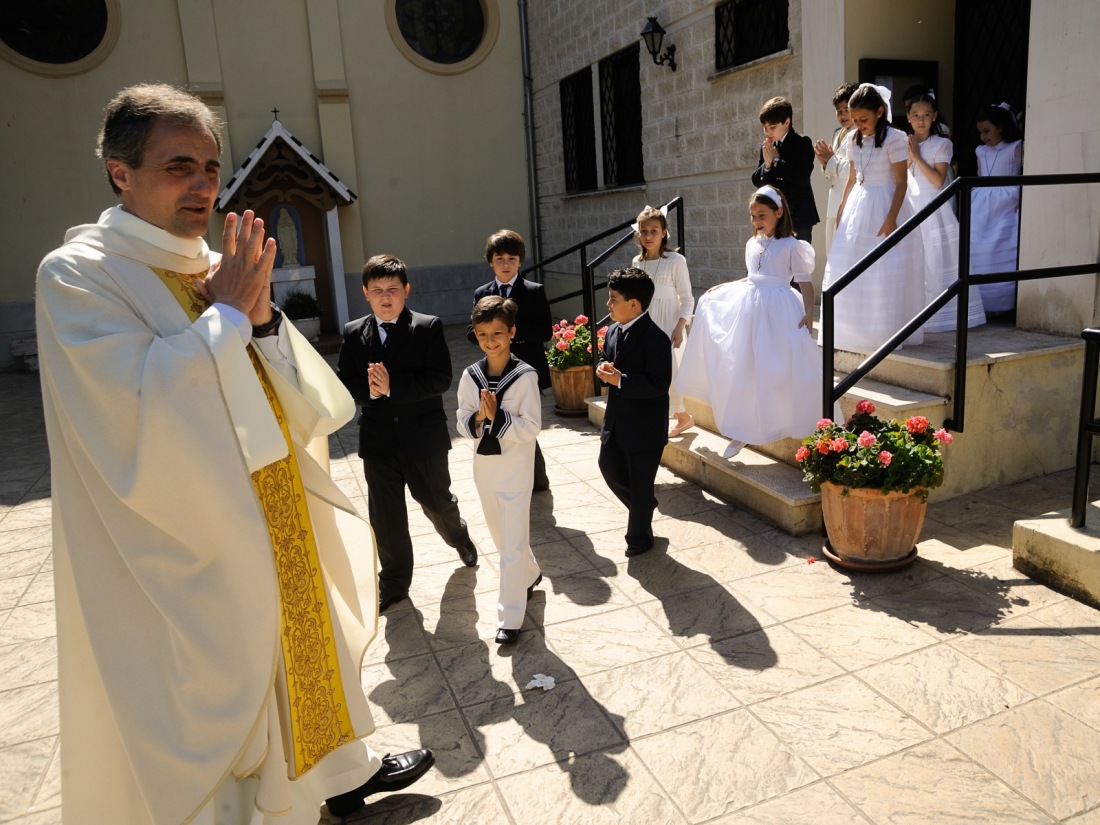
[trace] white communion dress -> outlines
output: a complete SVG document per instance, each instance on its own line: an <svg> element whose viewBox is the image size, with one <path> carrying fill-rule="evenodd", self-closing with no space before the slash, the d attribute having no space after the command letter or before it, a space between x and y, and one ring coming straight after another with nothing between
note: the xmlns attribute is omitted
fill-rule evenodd
<svg viewBox="0 0 1100 825"><path fill-rule="evenodd" d="M654 282L655 291L648 310L652 319L670 339L678 319L691 319L695 301L691 289L686 259L678 252L667 250L663 255L655 259L645 260L639 255L633 259L632 265L645 271ZM671 388L670 393L670 411L676 413L684 410L682 395ZM681 361L684 348L683 344L678 348L673 348L673 378Z"/></svg>
<svg viewBox="0 0 1100 825"><path fill-rule="evenodd" d="M920 230L925 266L925 303L930 302L958 278L959 224L951 203L944 205L922 223ZM914 214L928 204L939 191L927 178L921 168L914 163L909 167L907 199ZM930 135L919 147L921 157L933 167L938 163L950 164L953 153L952 141L939 135ZM953 299L924 325L924 329L927 333L953 331L956 327L957 299ZM967 309L967 327L973 327L986 322L980 290L975 286L970 291ZM945 176L944 185L949 181Z"/></svg>
<svg viewBox="0 0 1100 825"><path fill-rule="evenodd" d="M798 326L805 313L801 295L790 287L789 281L810 282L816 256L810 244L793 238L752 238L746 245L747 279L721 285L700 297L692 328L675 382L681 393L710 403L719 431L728 438L752 444L763 444L786 437L803 437L813 431L819 417L822 380L821 351L806 328Z"/></svg>
<svg viewBox="0 0 1100 825"><path fill-rule="evenodd" d="M924 265L918 234L911 234L845 288L835 300L835 346L840 349L874 351L917 314L924 305ZM890 127L882 146L875 148L873 137L864 138L861 146L855 142L856 132L849 138L848 157L855 178L830 250L824 276L823 289L838 280L886 238L878 234L890 210L895 190L892 164L909 160L907 135ZM896 222L899 227L913 215L911 206L903 200ZM909 346L923 342L923 328L904 341Z"/></svg>
<svg viewBox="0 0 1100 825"><path fill-rule="evenodd" d="M1017 266L1020 194L1020 187L992 187L975 189L972 194L970 274L983 274L1015 271ZM1005 176L1022 174L1023 141L1015 141L1010 143L1003 142L993 147L981 145L976 148L980 176ZM1016 282L982 285L980 290L985 312L1002 312L1012 310L1016 302Z"/></svg>

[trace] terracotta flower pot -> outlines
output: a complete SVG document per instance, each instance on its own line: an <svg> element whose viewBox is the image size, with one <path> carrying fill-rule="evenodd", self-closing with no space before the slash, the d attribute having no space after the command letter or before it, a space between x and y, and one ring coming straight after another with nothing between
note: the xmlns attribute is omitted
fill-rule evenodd
<svg viewBox="0 0 1100 825"><path fill-rule="evenodd" d="M577 366L564 369L550 368L552 388L558 412L565 415L573 414L580 415L587 413L586 398L597 395L591 366Z"/></svg>
<svg viewBox="0 0 1100 825"><path fill-rule="evenodd" d="M821 488L823 514L828 540L824 550L826 556L838 564L849 569L878 571L896 569L908 564L917 557L916 542L922 529L927 507L927 496L924 488L915 488L907 493L898 492L884 493L876 489L844 487L826 481Z"/></svg>

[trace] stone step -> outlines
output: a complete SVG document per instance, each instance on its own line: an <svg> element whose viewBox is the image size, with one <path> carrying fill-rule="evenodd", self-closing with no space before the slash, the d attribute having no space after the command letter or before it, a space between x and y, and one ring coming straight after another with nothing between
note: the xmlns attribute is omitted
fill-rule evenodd
<svg viewBox="0 0 1100 825"><path fill-rule="evenodd" d="M732 459L724 459L721 455L729 440L700 426L667 444L662 459L662 464L725 500L743 507L792 535L801 535L820 531L822 527L820 495L813 493L803 481L801 470L747 447ZM606 405L606 397L587 398L590 421L598 426L602 423Z"/></svg>
<svg viewBox="0 0 1100 825"><path fill-rule="evenodd" d="M841 399L840 406L844 420L854 414L856 404L863 399L869 400L876 406L876 415L886 420L895 419L903 420L914 415L923 415L938 428L949 411L948 398L866 379L860 382ZM755 451L793 466L797 466L794 455L802 439L786 438L771 443L752 446ZM710 406L697 399L685 397L685 407L695 418L697 425L714 433L719 433Z"/></svg>
<svg viewBox="0 0 1100 825"><path fill-rule="evenodd" d="M1013 564L1016 569L1033 578L1100 610L1100 509L1095 501L1087 507L1085 526L1079 530L1069 526L1070 509L1049 513L1039 518L1015 521L1013 531Z"/></svg>

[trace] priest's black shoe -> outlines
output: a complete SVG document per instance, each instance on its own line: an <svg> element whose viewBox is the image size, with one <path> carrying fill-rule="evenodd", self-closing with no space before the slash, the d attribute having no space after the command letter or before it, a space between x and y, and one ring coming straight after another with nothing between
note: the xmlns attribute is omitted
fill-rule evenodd
<svg viewBox="0 0 1100 825"><path fill-rule="evenodd" d="M466 567L473 567L477 565L478 555L477 549L472 539L468 539L466 543L461 547L457 548L460 558Z"/></svg>
<svg viewBox="0 0 1100 825"><path fill-rule="evenodd" d="M498 644L511 644L517 641L520 633L519 629L511 629L499 628L495 637L495 642Z"/></svg>
<svg viewBox="0 0 1100 825"><path fill-rule="evenodd" d="M433 766L435 759L431 750L421 749L395 755L387 755L382 758L382 764L378 771L365 783L352 791L332 797L326 801L329 812L335 816L344 817L363 807L365 797L378 793L399 791L411 785Z"/></svg>
<svg viewBox="0 0 1100 825"><path fill-rule="evenodd" d="M406 592L401 594L385 594L380 597L379 608L379 613L382 613L390 607L399 602L407 599L408 595Z"/></svg>
<svg viewBox="0 0 1100 825"><path fill-rule="evenodd" d="M632 545L628 544L625 554L628 558L637 556L645 553L652 549L653 543L651 542L647 544L636 544Z"/></svg>

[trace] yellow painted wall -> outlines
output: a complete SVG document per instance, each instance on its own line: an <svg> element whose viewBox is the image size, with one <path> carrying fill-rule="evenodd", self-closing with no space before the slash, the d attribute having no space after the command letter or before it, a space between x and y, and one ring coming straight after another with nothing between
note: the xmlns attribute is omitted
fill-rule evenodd
<svg viewBox="0 0 1100 825"><path fill-rule="evenodd" d="M479 261L486 235L504 225L530 235L523 129L523 93L517 9L511 0L485 0L500 9L500 30L494 49L477 67L456 76L434 75L414 66L398 51L386 29L383 0L187 0L210 8L184 7L199 20L214 19L216 50L204 48L201 82L219 77L206 56L217 54L234 167L241 164L271 124L273 107L280 109L279 119L357 193L363 242L345 250L345 269L357 272L364 256L385 250L404 257L412 267ZM189 78L178 0L120 0L122 26L117 45L104 62L85 74L64 78L41 78L0 59L0 167L8 191L0 201L0 220L5 241L0 261L0 303L32 301L34 273L43 254L60 244L68 226L93 221L115 200L93 152L104 104L119 89L140 81L163 81L187 87ZM334 161L325 156L317 90L314 75L310 14L329 23L334 15L343 50L353 146L334 147Z"/></svg>
<svg viewBox="0 0 1100 825"><path fill-rule="evenodd" d="M32 300L34 276L41 257L61 243L67 227L95 221L101 211L117 202L95 153L95 139L102 120L103 106L119 88L148 79L182 84L187 79L175 0L141 0L124 4L121 34L114 50L103 63L88 73L71 77L51 78L34 75L0 58L0 176L5 189L0 205L3 251L0 255L0 303Z"/></svg>
<svg viewBox="0 0 1100 825"><path fill-rule="evenodd" d="M359 193L366 255L390 251L413 265L434 265L480 259L486 237L501 226L513 227L530 239L524 150L522 69L516 3L500 0L501 25L496 47L481 64L458 76L444 76L426 72L406 60L397 50L386 28L382 3L350 0L341 4L342 33L359 178Z"/></svg>

